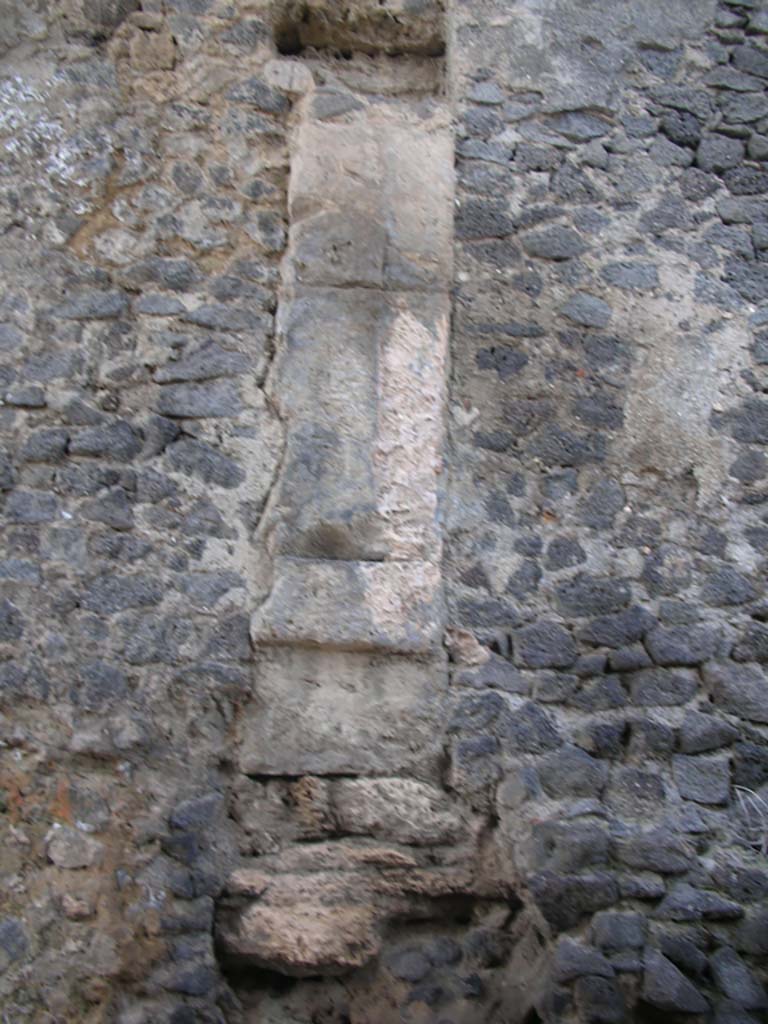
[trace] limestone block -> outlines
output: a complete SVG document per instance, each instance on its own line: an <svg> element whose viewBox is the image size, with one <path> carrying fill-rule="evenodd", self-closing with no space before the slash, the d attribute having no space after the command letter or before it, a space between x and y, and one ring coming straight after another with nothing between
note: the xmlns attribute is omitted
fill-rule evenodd
<svg viewBox="0 0 768 1024"><path fill-rule="evenodd" d="M302 290L280 317L283 344L277 360L276 377L283 384L275 396L288 427L285 457L270 526L275 532L274 550L287 554L320 558L379 560L385 558L439 558L440 546L436 520L439 476L442 469L443 416L448 319L448 299L440 295L410 295L406 300L374 289L357 288L340 291L320 289Z"/></svg>
<svg viewBox="0 0 768 1024"><path fill-rule="evenodd" d="M391 653L416 654L431 652L439 647L442 633L442 609L439 594L439 567L429 562L379 562L278 558L275 568L275 582L270 596L253 617L251 635L256 644L297 644L351 651L382 650Z"/></svg>
<svg viewBox="0 0 768 1024"><path fill-rule="evenodd" d="M440 752L440 729L437 696L445 681L439 669L397 658L371 658L362 654L289 648L264 652L256 670L256 699L243 710L238 725L237 747L241 772L256 775L281 775L345 773L389 773L417 765L436 765Z"/></svg>
<svg viewBox="0 0 768 1024"><path fill-rule="evenodd" d="M464 829L463 822L450 802L445 792L412 779L381 778L373 779L341 780L333 786L333 799L335 815L338 825L344 832L385 837L393 841L420 845L449 842L460 837Z"/></svg>
<svg viewBox="0 0 768 1024"><path fill-rule="evenodd" d="M323 906L317 903L276 907L255 903L247 907L240 915L231 915L219 929L218 936L226 954L247 959L253 964L294 976L341 973L364 965L378 953L379 941L374 925L374 913L369 907L344 905Z"/></svg>
<svg viewBox="0 0 768 1024"><path fill-rule="evenodd" d="M346 123L303 122L296 134L289 193L291 256L295 278L304 284L422 289L446 289L451 276L451 250L453 178L452 141L449 130L439 119L422 121L409 116L406 109L361 106Z"/></svg>

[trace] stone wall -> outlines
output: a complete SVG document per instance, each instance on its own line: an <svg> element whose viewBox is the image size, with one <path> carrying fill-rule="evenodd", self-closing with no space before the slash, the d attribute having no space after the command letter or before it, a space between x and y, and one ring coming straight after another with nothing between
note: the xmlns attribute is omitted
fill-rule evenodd
<svg viewBox="0 0 768 1024"><path fill-rule="evenodd" d="M768 604L765 597L768 479L768 10L762 0L589 0L0 0L0 482L3 498L0 630L0 1018L14 1024L375 1024L758 1023L768 1012Z"/></svg>

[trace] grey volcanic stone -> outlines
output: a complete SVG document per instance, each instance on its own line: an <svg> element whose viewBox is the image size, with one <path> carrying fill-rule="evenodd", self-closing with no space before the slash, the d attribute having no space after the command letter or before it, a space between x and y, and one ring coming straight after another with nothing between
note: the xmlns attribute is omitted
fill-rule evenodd
<svg viewBox="0 0 768 1024"><path fill-rule="evenodd" d="M105 457L118 462L130 461L141 451L142 439L139 431L126 421L122 420L116 422L76 431L71 436L69 447L70 454L97 457Z"/></svg>
<svg viewBox="0 0 768 1024"><path fill-rule="evenodd" d="M559 875L548 871L533 875L529 881L529 888L536 904L552 928L559 932L575 927L584 917L614 904L619 896L617 884L611 874L599 873L588 875Z"/></svg>
<svg viewBox="0 0 768 1024"><path fill-rule="evenodd" d="M687 973L696 976L702 976L708 967L708 958L692 941L679 933L675 932L670 934L665 934L660 937L659 943L661 952L679 967Z"/></svg>
<svg viewBox="0 0 768 1024"><path fill-rule="evenodd" d="M614 970L606 958L600 953L569 938L561 938L558 943L554 954L553 971L556 980L561 983L566 983L586 975L608 978L614 976Z"/></svg>
<svg viewBox="0 0 768 1024"><path fill-rule="evenodd" d="M732 656L736 661L743 662L753 661L763 663L768 663L768 625L757 622L751 622L746 629L732 651Z"/></svg>
<svg viewBox="0 0 768 1024"><path fill-rule="evenodd" d="M695 987L666 957L654 950L647 950L644 960L645 970L642 992L643 999L652 1006L668 1012L705 1013L709 1007L707 1001Z"/></svg>
<svg viewBox="0 0 768 1024"><path fill-rule="evenodd" d="M390 972L397 978L410 982L422 981L432 969L432 963L423 953L415 949L409 949L396 952L390 955L387 960L387 966Z"/></svg>
<svg viewBox="0 0 768 1024"><path fill-rule="evenodd" d="M744 143L738 138L728 138L724 135L709 135L702 139L696 152L696 164L704 171L726 171L738 166L744 158Z"/></svg>
<svg viewBox="0 0 768 1024"><path fill-rule="evenodd" d="M739 665L725 662L721 663L711 662L703 667L703 678L711 688L714 702L724 710L745 719L759 723L768 724L768 682L765 671L755 665Z"/></svg>
<svg viewBox="0 0 768 1024"><path fill-rule="evenodd" d="M558 586L556 593L559 604L565 614L582 617L605 614L618 611L631 601L631 591L629 583L625 580L593 576L584 572L571 580Z"/></svg>
<svg viewBox="0 0 768 1024"><path fill-rule="evenodd" d="M646 634L644 641L646 649L656 664L663 666L694 666L714 656L717 644L717 633L710 627L698 626L671 628L658 627Z"/></svg>
<svg viewBox="0 0 768 1024"><path fill-rule="evenodd" d="M694 671L684 669L676 670L659 668L642 670L630 676L630 689L633 703L643 706L671 706L685 704L696 694L700 683Z"/></svg>
<svg viewBox="0 0 768 1024"><path fill-rule="evenodd" d="M600 275L608 284L627 290L649 291L658 286L659 280L656 264L636 262L617 262L608 264L601 268Z"/></svg>
<svg viewBox="0 0 768 1024"><path fill-rule="evenodd" d="M728 760L722 757L713 757L678 755L673 759L674 777L681 795L685 798L702 804L713 805L727 804L730 796L730 768Z"/></svg>
<svg viewBox="0 0 768 1024"><path fill-rule="evenodd" d="M683 874L692 866L694 860L693 849L683 837L671 834L666 830L659 829L651 831L631 833L625 836L617 837L614 844L616 857L623 865L640 870L648 870L665 874Z"/></svg>
<svg viewBox="0 0 768 1024"><path fill-rule="evenodd" d="M608 776L608 766L603 762L595 759L577 746L565 746L556 752L547 756L539 765L539 777L544 790L553 798L599 796L605 786Z"/></svg>
<svg viewBox="0 0 768 1024"><path fill-rule="evenodd" d="M535 704L527 703L521 708L505 708L500 716L496 727L499 738L505 741L505 746L513 752L541 753L559 747L563 741L554 719Z"/></svg>
<svg viewBox="0 0 768 1024"><path fill-rule="evenodd" d="M626 1003L620 985L612 978L590 976L578 978L574 986L575 1001L583 1019L608 1024L622 1024L626 1019Z"/></svg>
<svg viewBox="0 0 768 1024"><path fill-rule="evenodd" d="M593 942L601 949L607 951L621 951L631 949L641 949L645 944L645 938L647 930L647 922L644 916L638 913L619 913L606 911L596 914L591 925Z"/></svg>
<svg viewBox="0 0 768 1024"><path fill-rule="evenodd" d="M572 229L559 226L555 226L542 231L529 234L522 239L523 250L530 256L557 261L567 260L582 254L587 250L588 246L580 235Z"/></svg>
<svg viewBox="0 0 768 1024"><path fill-rule="evenodd" d="M743 1008L759 1010L768 1007L768 996L762 984L735 951L724 946L711 956L710 961L714 981L721 992Z"/></svg>
<svg viewBox="0 0 768 1024"><path fill-rule="evenodd" d="M714 750L730 744L738 738L739 734L738 730L728 722L714 714L704 714L689 709L685 714L680 730L680 749L687 754L694 754Z"/></svg>
<svg viewBox="0 0 768 1024"><path fill-rule="evenodd" d="M216 380L203 383L182 383L165 385L160 392L157 404L158 411L164 415L176 418L193 417L191 418L224 417L236 415L242 407L239 391L233 382Z"/></svg>
<svg viewBox="0 0 768 1024"><path fill-rule="evenodd" d="M224 488L235 488L245 480L245 472L235 461L204 442L188 439L182 439L169 446L167 453L171 467L182 474L197 476L205 482L215 484Z"/></svg>
<svg viewBox="0 0 768 1024"><path fill-rule="evenodd" d="M611 308L606 302L591 294L580 292L571 297L560 310L564 316L581 326L595 328L605 328L610 321L612 314Z"/></svg>
<svg viewBox="0 0 768 1024"><path fill-rule="evenodd" d="M612 615L598 617L579 630L579 639L591 644L613 648L621 648L642 639L646 632L656 626L656 620L646 609L636 606Z"/></svg>
<svg viewBox="0 0 768 1024"><path fill-rule="evenodd" d="M533 668L568 668L577 658L577 647L569 631L555 622L541 621L514 632L514 652L517 663L523 666Z"/></svg>

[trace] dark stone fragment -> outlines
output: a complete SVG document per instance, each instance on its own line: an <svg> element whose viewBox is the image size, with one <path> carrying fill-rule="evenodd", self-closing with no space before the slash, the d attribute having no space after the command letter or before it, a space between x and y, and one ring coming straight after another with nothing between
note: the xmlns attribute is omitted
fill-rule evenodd
<svg viewBox="0 0 768 1024"><path fill-rule="evenodd" d="M548 569L555 570L572 567L582 563L586 560L586 552L575 538L559 537L550 542L546 553L545 564Z"/></svg>
<svg viewBox="0 0 768 1024"><path fill-rule="evenodd" d="M733 659L740 662L755 661L753 662L768 663L768 625L758 622L752 622L748 626L733 649L732 654Z"/></svg>
<svg viewBox="0 0 768 1024"><path fill-rule="evenodd" d="M755 588L749 578L731 566L724 566L719 569L709 573L701 589L702 598L706 604L716 607L726 607L742 604L754 599L757 595Z"/></svg>
<svg viewBox="0 0 768 1024"><path fill-rule="evenodd" d="M690 666L696 665L714 656L717 644L717 634L708 627L689 626L674 628L658 627L647 633L644 639L645 647L655 663L664 666L671 666L675 665Z"/></svg>
<svg viewBox="0 0 768 1024"><path fill-rule="evenodd" d="M534 704L528 703L519 708L510 708L506 705L500 714L497 724L497 734L506 748L512 752L541 753L554 749L562 745L562 738L552 717Z"/></svg>
<svg viewBox="0 0 768 1024"><path fill-rule="evenodd" d="M556 799L568 797L586 797L599 796L605 786L608 776L608 765L592 757L577 746L565 746L543 759L539 766L539 776L542 786L548 795Z"/></svg>
<svg viewBox="0 0 768 1024"><path fill-rule="evenodd" d="M737 863L724 862L715 866L711 873L715 886L731 898L740 902L749 902L761 900L768 896L768 870L764 870L756 866L743 866Z"/></svg>
<svg viewBox="0 0 768 1024"><path fill-rule="evenodd" d="M454 681L456 685L482 689L486 688L502 690L506 692L528 695L530 688L530 681L522 675L520 671L505 659L495 654L491 653L489 660L477 667L463 669L455 674Z"/></svg>
<svg viewBox="0 0 768 1024"><path fill-rule="evenodd" d="M735 785L758 791L768 780L768 747L751 742L746 741L736 744L733 750L733 781Z"/></svg>
<svg viewBox="0 0 768 1024"><path fill-rule="evenodd" d="M645 649L639 644L612 652L609 656L609 668L615 672L629 672L651 667L653 663Z"/></svg>
<svg viewBox="0 0 768 1024"><path fill-rule="evenodd" d="M750 911L737 929L733 939L734 946L741 952L758 957L768 955L768 907L762 906Z"/></svg>
<svg viewBox="0 0 768 1024"><path fill-rule="evenodd" d="M76 701L89 710L99 709L124 699L128 691L128 681L123 671L116 665L97 660L84 663L79 669L79 688L73 695Z"/></svg>
<svg viewBox="0 0 768 1024"><path fill-rule="evenodd" d="M478 974L474 973L464 977L460 977L458 988L460 997L469 1000L482 998L485 993L485 987L483 982Z"/></svg>
<svg viewBox="0 0 768 1024"><path fill-rule="evenodd" d="M583 1020L592 1024L624 1024L627 1020L627 1008L624 996L618 983L613 979L591 976L577 978L574 988L575 1001Z"/></svg>
<svg viewBox="0 0 768 1024"><path fill-rule="evenodd" d="M519 569L510 576L504 591L520 599L536 591L542 578L542 571L537 561L532 559L524 559Z"/></svg>
<svg viewBox="0 0 768 1024"><path fill-rule="evenodd" d="M596 722L588 724L584 730L575 737L576 743L595 757L607 759L619 758L623 753L626 725L621 722Z"/></svg>
<svg viewBox="0 0 768 1024"><path fill-rule="evenodd" d="M462 697L451 719L450 726L451 731L472 732L481 732L489 729L496 720L502 711L507 709L508 705L502 696L493 692L473 694Z"/></svg>
<svg viewBox="0 0 768 1024"><path fill-rule="evenodd" d="M640 706L672 706L685 704L696 694L699 685L697 675L690 670L673 671L669 669L656 668L643 670L630 676L630 691L633 702Z"/></svg>
<svg viewBox="0 0 768 1024"><path fill-rule="evenodd" d="M604 873L588 875L558 875L548 870L532 876L529 881L529 889L537 906L553 929L558 932L568 930L578 925L582 918L615 903L619 897L617 884L611 875Z"/></svg>
<svg viewBox="0 0 768 1024"><path fill-rule="evenodd" d="M738 730L728 722L713 714L703 714L699 712L690 710L685 713L683 722L680 728L680 748L684 753L693 754L714 750L733 743L739 736Z"/></svg>
<svg viewBox="0 0 768 1024"><path fill-rule="evenodd" d="M605 830L594 824L574 822L546 821L534 823L532 833L532 849L536 864L542 869L565 874L577 872L589 867L601 866L607 864L609 856L609 837Z"/></svg>
<svg viewBox="0 0 768 1024"><path fill-rule="evenodd" d="M602 197L592 178L584 171L569 164L564 164L552 175L551 188L552 193L560 198L563 202L576 204L585 203L598 203Z"/></svg>
<svg viewBox="0 0 768 1024"><path fill-rule="evenodd" d="M736 664L728 662L709 662L702 668L704 681L711 686L714 703L724 710L747 720L768 725L768 683L765 672L758 665Z"/></svg>
<svg viewBox="0 0 768 1024"><path fill-rule="evenodd" d="M592 940L596 946L605 951L611 952L642 948L645 943L647 924L645 917L638 913L620 913L604 911L595 915L592 922Z"/></svg>
<svg viewBox="0 0 768 1024"><path fill-rule="evenodd" d="M672 753L675 743L675 733L672 727L664 723L649 719L631 722L630 739L630 751L637 756L655 755Z"/></svg>
<svg viewBox="0 0 768 1024"><path fill-rule="evenodd" d="M203 442L185 438L169 446L167 452L171 466L176 470L186 475L197 476L205 482L228 488L236 487L244 481L245 474L241 466L233 460Z"/></svg>
<svg viewBox="0 0 768 1024"><path fill-rule="evenodd" d="M642 291L649 291L658 286L659 282L657 266L651 263L631 262L617 262L608 264L601 268L600 275L608 284L627 290Z"/></svg>
<svg viewBox="0 0 768 1024"><path fill-rule="evenodd" d="M593 295L584 292L580 292L573 295L560 310L561 314L580 326L595 328L604 328L610 321L612 314L611 307L603 300Z"/></svg>
<svg viewBox="0 0 768 1024"><path fill-rule="evenodd" d="M169 822L172 827L184 830L201 829L208 828L214 825L222 810L224 801L220 793L213 792L183 802L174 809L169 818Z"/></svg>
<svg viewBox="0 0 768 1024"><path fill-rule="evenodd" d="M509 603L500 599L490 598L486 599L462 599L459 603L458 611L459 621L464 625L470 628L477 627L484 629L494 626L501 626L507 628L513 628L520 624L520 616L516 609Z"/></svg>
<svg viewBox="0 0 768 1024"><path fill-rule="evenodd" d="M664 955L681 969L694 977L701 977L705 973L708 963L708 958L691 940L676 931L668 934L662 934L659 939L660 950Z"/></svg>
<svg viewBox="0 0 768 1024"><path fill-rule="evenodd" d="M9 495L5 507L5 517L8 522L35 525L53 521L58 517L59 509L59 503L54 495L43 491L28 491L16 490Z"/></svg>
<svg viewBox="0 0 768 1024"><path fill-rule="evenodd" d="M702 169L696 168L688 168L681 175L679 179L679 186L685 199L691 202L698 203L718 190L719 184L715 176Z"/></svg>
<svg viewBox="0 0 768 1024"><path fill-rule="evenodd" d="M732 63L738 70L764 78L768 78L768 54L763 50L751 45L742 45L734 48L732 58Z"/></svg>
<svg viewBox="0 0 768 1024"><path fill-rule="evenodd" d="M524 171L555 171L563 161L563 153L555 147L544 146L527 143L521 143L516 147L514 163L515 168Z"/></svg>
<svg viewBox="0 0 768 1024"><path fill-rule="evenodd" d="M157 402L158 410L162 415L174 418L192 418L229 417L237 415L242 408L239 390L234 382L227 380L214 380L201 383L179 383L166 385L160 390Z"/></svg>
<svg viewBox="0 0 768 1024"><path fill-rule="evenodd" d="M600 953L594 949L583 945L569 938L561 938L558 943L554 954L553 971L555 979L560 983L567 983L584 976L589 976L607 978L613 977L614 970L606 958Z"/></svg>
<svg viewBox="0 0 768 1024"><path fill-rule="evenodd" d="M739 167L726 171L723 175L724 182L733 195L756 195L768 192L768 172L746 167Z"/></svg>
<svg viewBox="0 0 768 1024"><path fill-rule="evenodd" d="M547 667L566 668L573 664L577 655L576 645L569 631L555 622L541 621L514 632L514 648L516 662L520 665L531 668L543 668Z"/></svg>
<svg viewBox="0 0 768 1024"><path fill-rule="evenodd" d="M680 85L653 87L650 91L651 98L658 104L673 109L691 113L700 120L706 121L713 111L712 99L706 89L695 89Z"/></svg>
<svg viewBox="0 0 768 1024"><path fill-rule="evenodd" d="M603 615L618 611L630 603L631 597L630 585L626 580L592 576L586 573L582 573L558 587L556 592L559 605L564 614L582 617L593 615Z"/></svg>
<svg viewBox="0 0 768 1024"><path fill-rule="evenodd" d="M696 1013L705 1013L709 1007L707 1001L693 985L666 957L654 950L648 950L645 955L645 972L642 993L643 1000L656 1008L669 1012Z"/></svg>
<svg viewBox="0 0 768 1024"><path fill-rule="evenodd" d="M423 985L418 985L409 992L407 998L407 1002L412 1003L424 1003L425 1006L438 1006L447 999L448 994L442 985L426 983Z"/></svg>
<svg viewBox="0 0 768 1024"><path fill-rule="evenodd" d="M646 610L637 605L613 615L601 616L582 627L578 635L580 640L598 646L604 646L612 648L621 648L641 640L645 633L656 625L656 619Z"/></svg>
<svg viewBox="0 0 768 1024"><path fill-rule="evenodd" d="M48 428L35 431L28 435L19 452L20 461L33 462L60 462L66 451L69 438L69 434L66 430L58 428Z"/></svg>
<svg viewBox="0 0 768 1024"><path fill-rule="evenodd" d="M614 852L620 863L637 870L648 870L665 874L681 874L687 872L694 862L694 850L683 837L672 834L668 830L657 829L652 831L631 833L614 839Z"/></svg>
<svg viewBox="0 0 768 1024"><path fill-rule="evenodd" d="M107 458L113 461L123 462L130 461L140 452L142 445L142 434L125 420L73 432L69 445L69 454Z"/></svg>
<svg viewBox="0 0 768 1024"><path fill-rule="evenodd" d="M528 256L557 261L561 261L571 259L582 254L587 250L588 246L577 232L570 228L559 226L554 226L542 231L529 234L522 239L522 247Z"/></svg>
<svg viewBox="0 0 768 1024"><path fill-rule="evenodd" d="M610 675L585 682L570 702L572 706L584 711L594 712L622 708L628 703L627 697L618 675Z"/></svg>
<svg viewBox="0 0 768 1024"><path fill-rule="evenodd" d="M120 316L128 309L128 300L122 291L116 291L87 290L76 295L55 310L54 315L63 319L82 320L99 319L112 319Z"/></svg>
<svg viewBox="0 0 768 1024"><path fill-rule="evenodd" d="M410 982L417 982L422 980L428 975L432 968L432 963L419 949L406 949L397 951L389 956L386 961L386 965L389 971L398 979Z"/></svg>
<svg viewBox="0 0 768 1024"><path fill-rule="evenodd" d="M713 978L718 989L727 997L743 1008L759 1010L768 1007L768 996L762 984L735 951L727 947L722 947L710 957L710 962Z"/></svg>
<svg viewBox="0 0 768 1024"><path fill-rule="evenodd" d="M701 138L701 126L699 120L692 114L685 112L675 111L664 116L661 122L661 129L671 141L681 146L696 148Z"/></svg>
<svg viewBox="0 0 768 1024"><path fill-rule="evenodd" d="M218 973L214 968L202 965L185 966L181 969L173 972L164 984L166 990L189 996L204 996L214 988L219 979Z"/></svg>
<svg viewBox="0 0 768 1024"><path fill-rule="evenodd" d="M768 113L768 101L762 92L756 93L734 93L721 97L719 104L721 108L724 122L723 131L728 126L732 129L745 129L747 125L760 120ZM748 135L748 129L743 133Z"/></svg>
<svg viewBox="0 0 768 1024"><path fill-rule="evenodd" d="M625 505L625 492L618 482L609 478L601 478L590 489L581 505L581 518L584 524L594 529L611 529L616 516ZM585 419L585 412L594 426L619 427L623 421L623 413L620 407L612 406L604 406L600 400L593 398L578 402L574 410L578 418ZM595 419L602 419L602 423L595 423Z"/></svg>
<svg viewBox="0 0 768 1024"><path fill-rule="evenodd" d="M112 489L95 499L85 502L81 508L81 513L83 517L92 521L103 523L117 530L126 530L131 528L134 524L132 507L127 494L123 488L117 487Z"/></svg>
<svg viewBox="0 0 768 1024"><path fill-rule="evenodd" d="M103 614L111 614L131 608L157 605L162 600L164 589L160 580L154 576L137 574L120 576L105 575L94 579L84 593L81 604L85 609Z"/></svg>
<svg viewBox="0 0 768 1024"><path fill-rule="evenodd" d="M654 207L642 215L639 222L642 229L652 235L660 236L673 229L686 230L691 228L693 224L691 214L682 201L673 196L669 196L662 200Z"/></svg>
<svg viewBox="0 0 768 1024"><path fill-rule="evenodd" d="M730 428L729 432L734 439L745 443L768 444L768 403L758 398L747 398L734 409L729 411L725 418L725 425Z"/></svg>
<svg viewBox="0 0 768 1024"><path fill-rule="evenodd" d="M514 227L505 202L498 200L472 198L464 201L458 211L456 219L456 237L463 240L487 238L502 238L513 233Z"/></svg>
<svg viewBox="0 0 768 1024"><path fill-rule="evenodd" d="M481 369L494 369L501 380L506 380L518 374L529 362L529 357L523 352L511 346L505 345L498 345L490 348L482 349L477 352L475 358L477 366Z"/></svg>
<svg viewBox="0 0 768 1024"><path fill-rule="evenodd" d="M733 258L726 261L723 280L748 302L759 303L768 297L768 266L762 263L751 263L746 260Z"/></svg>
<svg viewBox="0 0 768 1024"><path fill-rule="evenodd" d="M513 446L514 440L513 435L505 431L494 431L490 432L478 432L473 435L473 444L477 447L486 450L499 453L506 452Z"/></svg>
<svg viewBox="0 0 768 1024"><path fill-rule="evenodd" d="M677 755L673 760L674 777L682 798L706 805L722 805L728 802L730 795L730 768L727 759L720 757L712 757Z"/></svg>
<svg viewBox="0 0 768 1024"><path fill-rule="evenodd" d="M251 77L232 87L228 92L226 98L232 101L245 103L263 112L275 114L279 114L288 111L290 107L290 103L286 96L269 86L257 77Z"/></svg>
<svg viewBox="0 0 768 1024"><path fill-rule="evenodd" d="M0 642L5 643L12 642L20 639L24 632L23 619L17 607L5 598L0 599Z"/></svg>
<svg viewBox="0 0 768 1024"><path fill-rule="evenodd" d="M22 958L28 949L28 938L23 923L19 918L9 916L0 919L0 946L10 962L14 962Z"/></svg>
<svg viewBox="0 0 768 1024"><path fill-rule="evenodd" d="M548 466L582 466L590 463L603 461L605 455L606 443L604 438L597 434L576 434L569 430L556 426L552 426L533 438L528 447L529 454Z"/></svg>

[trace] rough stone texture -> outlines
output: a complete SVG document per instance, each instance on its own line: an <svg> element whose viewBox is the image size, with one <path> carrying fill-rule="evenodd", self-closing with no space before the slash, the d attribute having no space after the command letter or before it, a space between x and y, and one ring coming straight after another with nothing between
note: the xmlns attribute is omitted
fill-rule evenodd
<svg viewBox="0 0 768 1024"><path fill-rule="evenodd" d="M768 438L768 11L762 0L593 1L308 0L3 0L0 4L0 539L0 1017L15 1024L113 1020L117 1024L311 1024L671 1022L749 1024L766 1015L768 704L766 457Z"/></svg>

